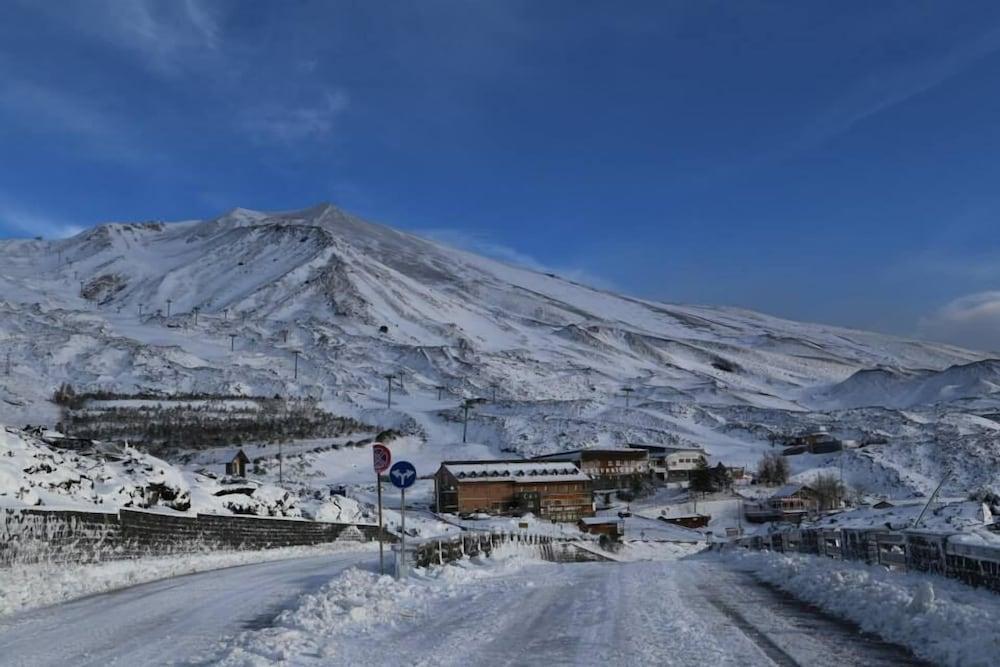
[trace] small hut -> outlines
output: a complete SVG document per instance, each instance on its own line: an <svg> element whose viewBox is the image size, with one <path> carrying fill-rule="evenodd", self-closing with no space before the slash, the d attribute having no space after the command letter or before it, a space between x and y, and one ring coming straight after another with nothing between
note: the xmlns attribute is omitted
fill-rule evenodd
<svg viewBox="0 0 1000 667"><path fill-rule="evenodd" d="M240 477L246 477L246 466L250 461L249 459L242 449L239 449L230 462L226 463L226 474L231 476Z"/></svg>

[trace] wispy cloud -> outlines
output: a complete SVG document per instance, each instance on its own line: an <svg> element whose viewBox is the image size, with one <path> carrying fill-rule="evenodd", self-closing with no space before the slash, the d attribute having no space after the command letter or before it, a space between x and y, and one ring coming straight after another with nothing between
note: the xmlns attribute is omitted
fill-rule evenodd
<svg viewBox="0 0 1000 667"><path fill-rule="evenodd" d="M1000 352L1000 291L985 291L960 297L946 304L920 321L918 331L922 337L950 342L972 348Z"/></svg>
<svg viewBox="0 0 1000 667"><path fill-rule="evenodd" d="M44 214L20 204L9 197L0 193L0 230L6 231L15 235L36 236L42 236L48 238L65 238L79 233L84 227Z"/></svg>
<svg viewBox="0 0 1000 667"><path fill-rule="evenodd" d="M140 149L132 124L95 98L82 96L66 90L16 78L5 68L0 65L0 115L6 115L10 124L28 129L58 132L72 137L83 145L91 155L123 162L148 161L156 156L149 151Z"/></svg>
<svg viewBox="0 0 1000 667"><path fill-rule="evenodd" d="M126 3L115 0L65 0L58 3L45 3L23 2L24 5L95 39L139 56L144 65L160 73L173 74L184 70L207 55L216 54L220 51L221 34L220 21L215 11L224 5L196 0L130 0Z"/></svg>
<svg viewBox="0 0 1000 667"><path fill-rule="evenodd" d="M992 27L975 38L963 42L947 52L901 66L882 68L873 72L841 95L802 129L796 141L784 153L793 154L819 145L847 131L866 119L941 85L966 70L980 60L1000 50L1000 27Z"/></svg>
<svg viewBox="0 0 1000 667"><path fill-rule="evenodd" d="M602 289L617 289L610 281L591 273L585 269L577 267L553 266L539 260L510 246L495 241L485 236L454 228L430 228L416 231L418 235L436 242L495 259L504 263L532 270L537 272L556 275L563 278Z"/></svg>
<svg viewBox="0 0 1000 667"><path fill-rule="evenodd" d="M292 143L307 139L324 138L332 133L338 117L348 108L349 98L345 91L338 89L325 89L313 103L301 105L285 105L273 103L249 109L245 114L244 126L257 140L282 143Z"/></svg>

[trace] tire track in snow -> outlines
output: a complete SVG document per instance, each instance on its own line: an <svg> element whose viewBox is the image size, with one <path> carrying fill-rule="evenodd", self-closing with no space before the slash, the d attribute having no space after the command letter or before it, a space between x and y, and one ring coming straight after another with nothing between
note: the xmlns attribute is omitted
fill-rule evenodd
<svg viewBox="0 0 1000 667"><path fill-rule="evenodd" d="M745 635L764 652L767 657L780 667L800 667L799 663L795 660L770 638L751 623L741 614L725 602L717 594L711 594L705 597L715 607L734 622L741 632Z"/></svg>

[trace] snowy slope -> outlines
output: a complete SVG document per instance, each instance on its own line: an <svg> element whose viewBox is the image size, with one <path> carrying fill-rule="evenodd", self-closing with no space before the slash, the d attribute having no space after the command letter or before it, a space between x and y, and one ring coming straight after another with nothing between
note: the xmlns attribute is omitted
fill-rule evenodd
<svg viewBox="0 0 1000 667"><path fill-rule="evenodd" d="M98 446L89 451L79 452L52 446L30 434L0 426L0 507L36 507L95 510L114 512L122 508L153 508L166 511L253 514L265 516L303 516L295 497L284 490L270 485L233 482L183 470L155 457L126 446ZM51 442L58 442L58 433L45 437Z"/></svg>
<svg viewBox="0 0 1000 667"><path fill-rule="evenodd" d="M619 295L467 253L359 219L325 204L299 211L266 214L238 208L215 219L177 223L107 224L62 241L5 241L0 250L0 423L55 423L59 413L47 399L63 381L80 389L307 396L319 398L327 408L368 423L417 435L440 452L426 461L462 455L459 401L467 397L498 397L475 408L468 438L498 455L504 450L524 453L642 441L694 442L735 463L752 464L769 443L769 435L809 430L824 420L851 432L868 432L850 410L842 420L832 410L876 403L889 407L914 404L895 397L895 381L852 388L857 372L889 367L909 375L975 366L987 356L968 350L821 325L797 323L737 309L662 304ZM934 456L915 431L907 434L899 457L857 462L868 467L892 460L887 475L899 480L911 454L921 471ZM926 390L943 399L967 397L992 386L986 378L958 391ZM403 372L391 409L385 409L386 374ZM892 410L883 417L892 429L913 422ZM908 488L930 485L923 472L898 484ZM993 483L994 470L976 471L976 483ZM634 387L631 409L625 409L621 387ZM11 351L10 375L5 373L3 351Z"/></svg>
<svg viewBox="0 0 1000 667"><path fill-rule="evenodd" d="M963 401L995 406L1000 404L1000 360L989 359L966 364L952 366L942 370L920 370L881 368L859 371L846 380L819 394L830 405L847 408L877 405L900 408Z"/></svg>

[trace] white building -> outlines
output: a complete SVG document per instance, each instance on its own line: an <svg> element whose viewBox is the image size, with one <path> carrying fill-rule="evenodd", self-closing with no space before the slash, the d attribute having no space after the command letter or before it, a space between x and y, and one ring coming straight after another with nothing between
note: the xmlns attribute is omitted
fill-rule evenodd
<svg viewBox="0 0 1000 667"><path fill-rule="evenodd" d="M690 471L706 463L708 456L704 450L698 447L684 447L668 445L628 444L630 448L648 451L650 464L654 475L659 479L666 481L688 481Z"/></svg>

